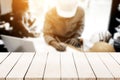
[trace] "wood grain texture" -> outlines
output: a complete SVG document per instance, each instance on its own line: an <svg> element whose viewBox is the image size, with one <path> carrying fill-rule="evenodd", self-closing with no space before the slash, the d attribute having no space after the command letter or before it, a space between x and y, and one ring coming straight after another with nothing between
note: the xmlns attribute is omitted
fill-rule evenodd
<svg viewBox="0 0 120 80"><path fill-rule="evenodd" d="M19 53L15 54L17 53L13 53L9 55L5 61L1 64L0 65L0 80L5 80L6 77L12 69L16 64L16 63L19 59L21 57L22 53Z"/></svg>
<svg viewBox="0 0 120 80"><path fill-rule="evenodd" d="M10 52L5 53L1 52L3 53L0 53L0 64L9 56Z"/></svg>
<svg viewBox="0 0 120 80"><path fill-rule="evenodd" d="M49 54L45 53L36 53L36 54L30 67L25 77L25 80L42 80L43 77L46 64L47 56Z"/></svg>
<svg viewBox="0 0 120 80"><path fill-rule="evenodd" d="M73 64L75 64L73 58L72 53L61 53L61 80L78 80L78 76L75 65Z"/></svg>
<svg viewBox="0 0 120 80"><path fill-rule="evenodd" d="M120 79L120 65L113 59L114 58L109 55L109 54L105 53L107 54L99 54L100 57L103 62L109 70L112 75L113 75L115 79ZM120 57L119 56L119 58L120 58Z"/></svg>
<svg viewBox="0 0 120 80"><path fill-rule="evenodd" d="M60 80L60 74L61 76L60 71L60 53L56 53L58 52L54 53L49 53L47 61L47 63L44 76L44 80Z"/></svg>
<svg viewBox="0 0 120 80"><path fill-rule="evenodd" d="M6 78L6 80L19 80L17 79L22 80L23 80L24 77L28 69L33 58L35 53L24 53L20 59L14 67L11 72L10 72Z"/></svg>
<svg viewBox="0 0 120 80"><path fill-rule="evenodd" d="M95 80L96 78L92 69L88 62L88 59L87 61L86 57L83 52L77 52L77 51L73 53L74 58L76 67L77 69L78 75L80 80L88 80L86 79L91 80Z"/></svg>
<svg viewBox="0 0 120 80"><path fill-rule="evenodd" d="M101 60L98 56L99 53L93 53L95 54L87 53L86 55L93 70L98 80L114 80L114 78L111 73Z"/></svg>

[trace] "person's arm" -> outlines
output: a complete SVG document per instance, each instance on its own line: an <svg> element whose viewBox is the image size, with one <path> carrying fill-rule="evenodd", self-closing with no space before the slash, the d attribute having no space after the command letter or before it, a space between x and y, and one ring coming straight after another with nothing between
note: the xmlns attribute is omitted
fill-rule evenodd
<svg viewBox="0 0 120 80"><path fill-rule="evenodd" d="M53 29L52 24L49 19L50 18L46 16L44 25L44 29L43 29L45 41L49 44L53 41L56 41L53 34Z"/></svg>
<svg viewBox="0 0 120 80"><path fill-rule="evenodd" d="M55 48L56 50L61 51L65 51L66 49L67 48L55 39L55 35L53 34L54 30L53 32L54 27L52 25L52 21L51 23L49 19L51 18L47 17L45 19L44 28L44 32L43 30L44 34L44 38L46 42L47 43Z"/></svg>
<svg viewBox="0 0 120 80"><path fill-rule="evenodd" d="M29 26L27 25L28 23L28 19L24 16L26 15L22 15L19 17L21 17L18 21L18 22L20 26L19 25L20 29L20 30L22 34L22 36L29 37L35 37L40 36L34 32L31 32Z"/></svg>
<svg viewBox="0 0 120 80"><path fill-rule="evenodd" d="M79 16L79 19L77 23L76 22L77 25L75 26L77 26L75 34L72 36L73 37L69 39L65 41L65 42L74 46L78 47L82 46L80 45L83 44L83 40L84 39L80 38L84 29L84 11L81 16L80 18Z"/></svg>
<svg viewBox="0 0 120 80"><path fill-rule="evenodd" d="M76 32L74 36L74 38L77 38L81 36L83 32L84 28L84 14L80 17L82 18L78 21L77 25L78 27Z"/></svg>
<svg viewBox="0 0 120 80"><path fill-rule="evenodd" d="M28 22L29 29L32 30L36 28L37 20L38 19L29 12L27 13L29 17Z"/></svg>

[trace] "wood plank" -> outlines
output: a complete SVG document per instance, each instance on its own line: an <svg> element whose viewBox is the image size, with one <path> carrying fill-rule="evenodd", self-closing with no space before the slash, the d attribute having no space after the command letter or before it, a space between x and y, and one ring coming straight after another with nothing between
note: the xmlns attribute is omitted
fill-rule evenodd
<svg viewBox="0 0 120 80"><path fill-rule="evenodd" d="M60 53L57 53L56 51L54 52L49 53L51 52L49 52L48 56L47 63L44 76L44 80L60 80Z"/></svg>
<svg viewBox="0 0 120 80"><path fill-rule="evenodd" d="M86 53L86 55L89 61L91 66L94 71L95 74L97 78L97 80L114 80L114 77L112 75L103 63L98 56L99 53Z"/></svg>
<svg viewBox="0 0 120 80"><path fill-rule="evenodd" d="M76 70L74 61L73 60L72 52L64 52L66 53L61 53L61 80L78 80L78 75Z"/></svg>
<svg viewBox="0 0 120 80"><path fill-rule="evenodd" d="M91 80L95 80L96 78L92 69L88 62L88 60L87 60L85 55L84 54L84 53L76 51L75 50L73 54L75 62L78 74L80 80L84 80L88 79Z"/></svg>
<svg viewBox="0 0 120 80"><path fill-rule="evenodd" d="M111 54L106 54L108 53L104 54L99 54L100 57L104 63L107 67L114 77L114 78L118 80L119 79L120 80L120 65L109 55Z"/></svg>
<svg viewBox="0 0 120 80"><path fill-rule="evenodd" d="M117 61L120 66L120 53L111 54L113 53L109 54Z"/></svg>
<svg viewBox="0 0 120 80"><path fill-rule="evenodd" d="M46 53L41 53L37 52L34 59L33 60L33 61L25 77L25 80L42 80L43 76L46 63L47 57L48 54Z"/></svg>
<svg viewBox="0 0 120 80"><path fill-rule="evenodd" d="M5 80L5 78L12 69L21 56L23 54L21 53L12 53L6 58L8 59L4 59L6 60L1 64L0 65L0 80Z"/></svg>
<svg viewBox="0 0 120 80"><path fill-rule="evenodd" d="M5 53L3 52L1 53L0 54L0 64L9 56L10 52Z"/></svg>
<svg viewBox="0 0 120 80"><path fill-rule="evenodd" d="M19 80L17 79L22 80L23 80L24 77L27 71L34 56L34 53L24 53L22 57L20 59L12 70L6 78L6 80Z"/></svg>

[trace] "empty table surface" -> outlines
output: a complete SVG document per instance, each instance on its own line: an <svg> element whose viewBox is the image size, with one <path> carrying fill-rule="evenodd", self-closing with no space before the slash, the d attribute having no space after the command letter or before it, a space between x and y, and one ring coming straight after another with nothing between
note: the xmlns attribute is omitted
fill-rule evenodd
<svg viewBox="0 0 120 80"><path fill-rule="evenodd" d="M0 53L0 80L97 80L95 79L102 80L111 80L120 79L120 54L118 53L93 53L74 51L63 52L51 51L40 51L38 52L20 52L18 53L16 52Z"/></svg>

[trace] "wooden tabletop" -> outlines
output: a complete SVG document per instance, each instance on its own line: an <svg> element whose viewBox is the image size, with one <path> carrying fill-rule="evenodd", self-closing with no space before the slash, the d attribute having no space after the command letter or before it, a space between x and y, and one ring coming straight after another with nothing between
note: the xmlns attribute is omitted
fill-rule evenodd
<svg viewBox="0 0 120 80"><path fill-rule="evenodd" d="M0 53L0 80L97 80L95 79L102 80L119 80L120 78L120 53L92 53L74 52L62 52L64 53L58 52L46 51L42 51L40 52L19 52L21 53L14 52L4 53Z"/></svg>

